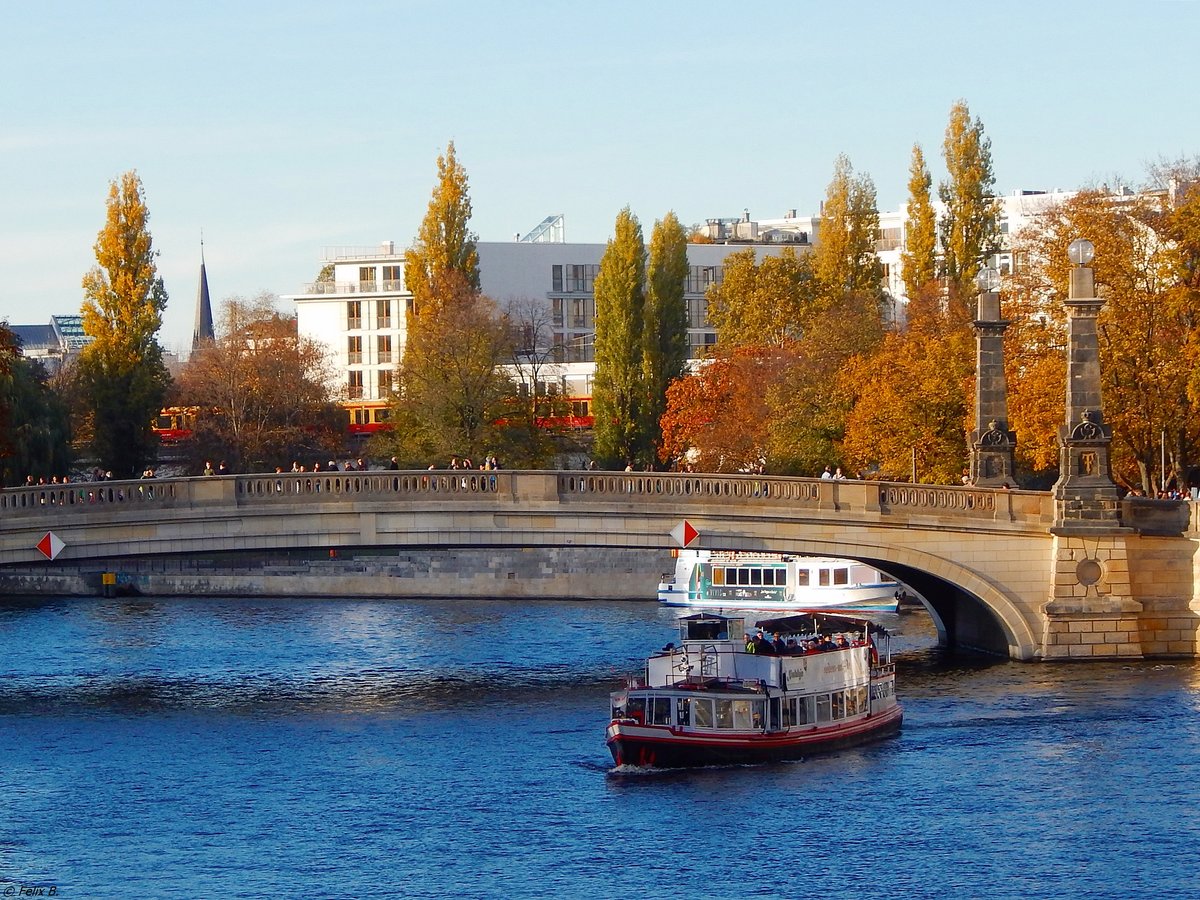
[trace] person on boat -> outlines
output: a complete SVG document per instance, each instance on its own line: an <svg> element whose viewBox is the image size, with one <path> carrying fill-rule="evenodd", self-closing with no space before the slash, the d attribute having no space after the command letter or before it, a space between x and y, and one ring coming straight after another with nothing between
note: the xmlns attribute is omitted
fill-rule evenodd
<svg viewBox="0 0 1200 900"><path fill-rule="evenodd" d="M756 653L756 641L752 633L746 633L745 638L745 644L744 651L747 653Z"/></svg>
<svg viewBox="0 0 1200 900"><path fill-rule="evenodd" d="M818 650L823 651L837 650L837 646L830 636L818 636Z"/></svg>
<svg viewBox="0 0 1200 900"><path fill-rule="evenodd" d="M755 652L759 654L768 655L772 655L775 653L774 646L770 640L765 635L761 628L757 633L755 640L756 644Z"/></svg>
<svg viewBox="0 0 1200 900"><path fill-rule="evenodd" d="M787 648L786 643L782 638L779 632L775 631L772 640L774 654L782 656L787 654Z"/></svg>
<svg viewBox="0 0 1200 900"><path fill-rule="evenodd" d="M850 647L850 645L844 634L839 634L835 637L834 642L836 649L846 649Z"/></svg>

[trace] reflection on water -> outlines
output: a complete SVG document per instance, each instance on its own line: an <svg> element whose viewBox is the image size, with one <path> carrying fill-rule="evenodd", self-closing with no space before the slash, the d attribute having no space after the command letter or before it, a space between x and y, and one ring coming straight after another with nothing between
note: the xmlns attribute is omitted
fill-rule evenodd
<svg viewBox="0 0 1200 900"><path fill-rule="evenodd" d="M668 772L613 770L603 742L608 692L676 633L675 613L651 603L428 602L230 599L0 601L0 634L6 647L0 690L0 888L6 879L60 885L59 896L93 897L307 896L504 897L642 896L650 890L709 897L794 895L788 872L829 897L1186 896L1200 829L1194 810L1200 799L1200 670L1192 662L1053 665L953 661L936 652L934 626L923 613L902 613L889 622L900 648L898 690L907 715L900 736L868 747L787 764Z"/></svg>

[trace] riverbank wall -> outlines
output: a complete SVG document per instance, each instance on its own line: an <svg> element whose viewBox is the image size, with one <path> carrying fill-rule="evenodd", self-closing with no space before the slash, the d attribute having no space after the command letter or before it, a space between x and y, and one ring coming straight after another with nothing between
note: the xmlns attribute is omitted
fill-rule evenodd
<svg viewBox="0 0 1200 900"><path fill-rule="evenodd" d="M81 566L48 564L0 569L0 594L15 596L202 596L456 598L655 600L659 579L675 568L670 552L587 548L456 548L388 552L380 548L343 548L320 555L306 551L241 556L237 554L118 559Z"/></svg>

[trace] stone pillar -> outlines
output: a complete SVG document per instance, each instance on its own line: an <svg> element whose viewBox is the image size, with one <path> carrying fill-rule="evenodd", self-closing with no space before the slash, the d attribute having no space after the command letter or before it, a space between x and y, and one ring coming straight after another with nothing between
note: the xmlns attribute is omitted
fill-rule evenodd
<svg viewBox="0 0 1200 900"><path fill-rule="evenodd" d="M971 452L969 477L972 484L990 487L1016 487L1014 458L1015 433L1007 429L1006 379L1004 370L1003 335L1010 322L1001 319L999 293L985 289L979 296L977 318L973 323L977 339L977 366L975 407L976 415L975 428L970 435Z"/></svg>
<svg viewBox="0 0 1200 900"><path fill-rule="evenodd" d="M1043 659L1139 658L1142 654L1138 621L1143 606L1134 598L1128 569L1127 540L1134 533L1121 525L1119 492L1111 477L1109 457L1112 430L1103 422L1097 320L1104 301L1095 296L1092 269L1077 265L1071 272L1069 297L1065 304L1068 320L1068 359L1065 421L1059 430L1060 476L1052 491L1055 499L1054 560L1050 598L1044 610Z"/></svg>
<svg viewBox="0 0 1200 900"><path fill-rule="evenodd" d="M1119 492L1111 477L1110 459L1111 428L1104 423L1102 409L1097 319L1105 301L1094 296L1093 273L1090 268L1076 267L1071 272L1069 299L1065 303L1068 320L1068 361L1065 423L1059 428L1060 476L1053 489L1056 505L1056 527L1106 531L1120 526Z"/></svg>

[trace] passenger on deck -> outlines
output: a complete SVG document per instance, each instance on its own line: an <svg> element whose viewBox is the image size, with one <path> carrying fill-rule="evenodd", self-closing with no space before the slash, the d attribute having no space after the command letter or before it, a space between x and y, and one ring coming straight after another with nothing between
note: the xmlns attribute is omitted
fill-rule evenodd
<svg viewBox="0 0 1200 900"><path fill-rule="evenodd" d="M770 640L766 638L764 632L760 629L757 633L755 640L756 646L755 652L759 654L770 655L774 655L775 652L774 647Z"/></svg>
<svg viewBox="0 0 1200 900"><path fill-rule="evenodd" d="M750 633L745 634L745 645L744 649L746 653L756 653L756 642L754 636Z"/></svg>
<svg viewBox="0 0 1200 900"><path fill-rule="evenodd" d="M832 640L830 636L819 636L818 647L819 651L829 651L838 649L836 643Z"/></svg>
<svg viewBox="0 0 1200 900"><path fill-rule="evenodd" d="M774 652L778 655L782 656L787 654L787 645L777 630L773 635L772 643Z"/></svg>

